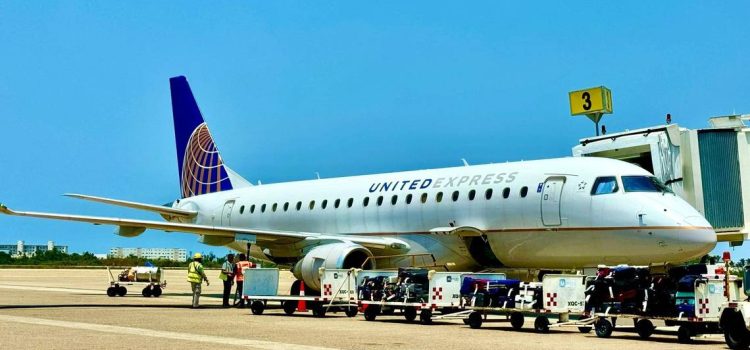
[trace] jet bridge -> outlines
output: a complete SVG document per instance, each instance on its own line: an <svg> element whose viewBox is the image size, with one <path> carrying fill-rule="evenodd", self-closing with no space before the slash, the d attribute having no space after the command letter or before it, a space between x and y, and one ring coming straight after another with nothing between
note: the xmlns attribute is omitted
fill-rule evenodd
<svg viewBox="0 0 750 350"><path fill-rule="evenodd" d="M587 156L613 158L633 163L651 172L704 215L717 232L719 241L729 242L733 245L741 245L750 233L750 127L748 123L750 115L732 115L709 118L709 127L701 129L686 129L675 124L663 125L582 139L572 150L574 156Z"/></svg>

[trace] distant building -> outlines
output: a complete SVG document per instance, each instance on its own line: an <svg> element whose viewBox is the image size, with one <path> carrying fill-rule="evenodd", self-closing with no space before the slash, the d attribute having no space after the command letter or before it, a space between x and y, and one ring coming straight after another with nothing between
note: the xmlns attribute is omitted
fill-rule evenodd
<svg viewBox="0 0 750 350"><path fill-rule="evenodd" d="M56 246L53 241L48 241L46 245L27 245L24 241L20 240L15 244L0 244L0 252L3 252L9 254L14 257L28 256L32 256L39 252L43 252L55 250L65 253L69 252L68 251L68 246Z"/></svg>
<svg viewBox="0 0 750 350"><path fill-rule="evenodd" d="M185 261L187 258L187 253L186 249L172 248L128 248L116 247L110 249L109 257L116 258L124 258L132 255L140 258L153 259L162 259L176 261Z"/></svg>

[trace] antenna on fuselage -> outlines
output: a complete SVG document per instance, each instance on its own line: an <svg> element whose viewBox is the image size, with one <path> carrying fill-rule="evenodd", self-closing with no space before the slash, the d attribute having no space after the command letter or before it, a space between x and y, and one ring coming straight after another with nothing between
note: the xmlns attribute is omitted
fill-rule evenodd
<svg viewBox="0 0 750 350"><path fill-rule="evenodd" d="M468 166L466 167L470 166L466 159L465 158L461 158L461 160L464 166Z"/></svg>
<svg viewBox="0 0 750 350"><path fill-rule="evenodd" d="M262 185L262 184L261 180L258 180L257 184L258 182L258 186Z"/></svg>
<svg viewBox="0 0 750 350"><path fill-rule="evenodd" d="M320 174L320 173L316 171L315 174L316 174L316 178L319 180L321 179Z"/></svg>

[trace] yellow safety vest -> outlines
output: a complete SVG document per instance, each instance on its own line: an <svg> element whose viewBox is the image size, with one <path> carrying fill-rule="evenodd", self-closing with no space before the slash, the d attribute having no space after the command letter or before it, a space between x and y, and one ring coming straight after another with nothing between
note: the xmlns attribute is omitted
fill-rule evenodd
<svg viewBox="0 0 750 350"><path fill-rule="evenodd" d="M203 267L201 263L194 261L189 264L188 269L187 281L193 283L202 283L203 277Z"/></svg>

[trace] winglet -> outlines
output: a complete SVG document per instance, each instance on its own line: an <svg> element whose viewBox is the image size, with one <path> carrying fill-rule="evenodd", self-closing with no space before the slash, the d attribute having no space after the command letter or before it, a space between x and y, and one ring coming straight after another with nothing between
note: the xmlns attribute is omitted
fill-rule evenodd
<svg viewBox="0 0 750 350"><path fill-rule="evenodd" d="M0 204L0 212L10 215L14 213L8 208L8 207L1 203Z"/></svg>

